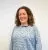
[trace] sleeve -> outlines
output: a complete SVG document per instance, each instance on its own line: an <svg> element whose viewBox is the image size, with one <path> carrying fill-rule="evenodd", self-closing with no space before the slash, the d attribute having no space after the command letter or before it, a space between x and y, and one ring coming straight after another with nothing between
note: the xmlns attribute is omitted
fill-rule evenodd
<svg viewBox="0 0 48 50"><path fill-rule="evenodd" d="M12 33L10 42L9 49L9 50L13 50L13 35L15 28L14 26Z"/></svg>
<svg viewBox="0 0 48 50"><path fill-rule="evenodd" d="M42 50L42 46L40 36L38 29L35 25L34 27L35 37L35 50Z"/></svg>

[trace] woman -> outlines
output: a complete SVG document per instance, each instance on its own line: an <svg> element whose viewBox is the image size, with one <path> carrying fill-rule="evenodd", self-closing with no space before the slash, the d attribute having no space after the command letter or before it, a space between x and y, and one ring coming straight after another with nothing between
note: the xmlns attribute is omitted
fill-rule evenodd
<svg viewBox="0 0 48 50"><path fill-rule="evenodd" d="M34 19L33 15L31 11L28 7L24 6L23 6L21 7L20 7L17 11L15 19L15 22L16 26L14 28L12 33L11 40L10 50L41 50L41 44L40 35L39 35L37 27L35 25Z"/></svg>

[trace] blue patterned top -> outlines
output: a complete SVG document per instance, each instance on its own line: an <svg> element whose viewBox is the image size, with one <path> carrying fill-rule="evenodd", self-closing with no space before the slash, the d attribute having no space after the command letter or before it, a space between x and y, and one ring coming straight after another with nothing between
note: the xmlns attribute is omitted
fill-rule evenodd
<svg viewBox="0 0 48 50"><path fill-rule="evenodd" d="M10 46L10 50L42 50L41 42L39 32L38 34L38 30L36 26L35 25L33 26L17 26L19 27L15 26L12 33Z"/></svg>

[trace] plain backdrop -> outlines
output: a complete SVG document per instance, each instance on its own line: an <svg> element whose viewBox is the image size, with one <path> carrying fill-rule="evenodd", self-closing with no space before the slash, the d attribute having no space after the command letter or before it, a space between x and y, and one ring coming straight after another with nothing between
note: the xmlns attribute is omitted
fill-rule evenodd
<svg viewBox="0 0 48 50"><path fill-rule="evenodd" d="M0 50L9 50L9 48L10 40L13 28L15 24L14 25L16 11L19 7L24 5L25 6L29 7L34 15L35 20L36 24L39 29L41 38L42 46L42 50L48 50L48 0L0 0Z"/></svg>

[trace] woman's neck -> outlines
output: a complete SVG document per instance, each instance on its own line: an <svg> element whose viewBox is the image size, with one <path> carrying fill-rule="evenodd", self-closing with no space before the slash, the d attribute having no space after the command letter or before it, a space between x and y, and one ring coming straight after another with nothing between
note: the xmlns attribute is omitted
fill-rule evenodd
<svg viewBox="0 0 48 50"><path fill-rule="evenodd" d="M27 22L26 24L24 23L23 23L22 22L21 26L28 26Z"/></svg>

